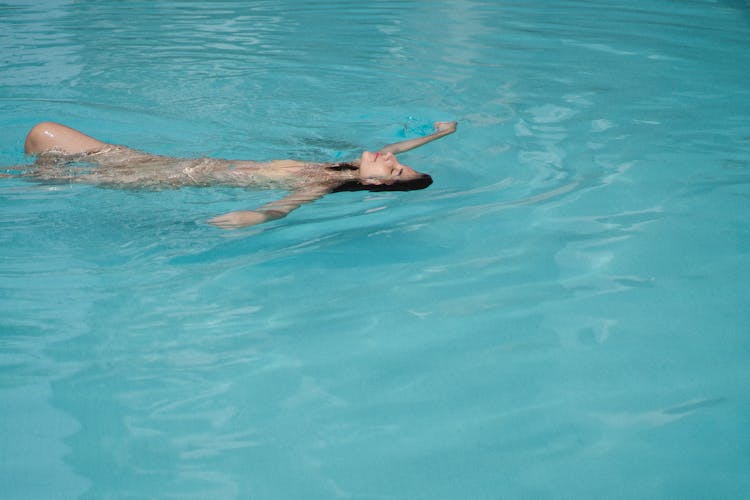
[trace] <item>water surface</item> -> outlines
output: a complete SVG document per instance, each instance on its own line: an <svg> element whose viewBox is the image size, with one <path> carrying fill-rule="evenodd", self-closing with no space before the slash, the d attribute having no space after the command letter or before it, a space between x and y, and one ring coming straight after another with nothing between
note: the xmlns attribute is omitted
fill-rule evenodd
<svg viewBox="0 0 750 500"><path fill-rule="evenodd" d="M433 175L435 184L419 193L337 193L265 226L227 233L204 223L215 214L255 207L283 194L222 188L137 192L0 179L0 482L4 498L404 498L745 498L750 492L748 289L750 282L750 91L747 86L750 7L743 1L528 2L444 1L305 2L273 0L246 2L13 2L0 7L0 165L22 164L24 135L38 120L59 120L102 139L161 154L256 159L294 157L321 161L353 158L363 149L429 133L435 120L459 120L459 133L402 156L404 162Z"/></svg>

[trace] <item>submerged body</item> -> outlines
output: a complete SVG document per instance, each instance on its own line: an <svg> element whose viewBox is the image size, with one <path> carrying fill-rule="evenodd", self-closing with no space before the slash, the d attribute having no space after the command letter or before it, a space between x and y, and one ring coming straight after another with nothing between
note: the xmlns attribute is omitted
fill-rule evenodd
<svg viewBox="0 0 750 500"><path fill-rule="evenodd" d="M262 189L274 189L297 190L325 183L332 184L354 178L352 174L347 175L319 164L282 160L263 162L239 160L234 161L211 158L177 158L147 154L127 148L118 146L91 153L67 154L51 151L40 153L34 165L27 171L26 176L41 181L92 184L121 189L173 189L192 186L223 186Z"/></svg>
<svg viewBox="0 0 750 500"><path fill-rule="evenodd" d="M364 151L359 159L344 163L312 163L293 160L274 160L266 162L206 158L192 159L155 155L103 142L64 125L44 121L32 128L26 139L25 152L36 156L35 164L25 167L22 176L44 182L84 183L124 189L171 189L192 186L225 186L258 189L281 189L291 192L287 196L257 209L232 212L213 218L209 222L220 227L235 228L252 225L283 217L301 205L336 191L365 190L377 191L423 189L432 183L431 177L402 164L396 159L395 154L412 149L454 132L456 128L456 122L437 122L434 134L388 145L375 152Z"/></svg>

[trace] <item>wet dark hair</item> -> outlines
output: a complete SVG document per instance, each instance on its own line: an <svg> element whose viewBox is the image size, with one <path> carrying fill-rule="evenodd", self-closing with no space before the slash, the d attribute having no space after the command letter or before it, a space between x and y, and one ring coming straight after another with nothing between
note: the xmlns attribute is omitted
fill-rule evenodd
<svg viewBox="0 0 750 500"><path fill-rule="evenodd" d="M375 192L382 191L408 191L425 189L433 183L431 176L427 174L420 174L418 178L401 181L396 181L390 184L367 184L363 183L359 180L354 179L346 181L332 189L332 192L363 191L362 190ZM359 170L358 166L348 163L341 163L329 166L327 168L340 171L347 170Z"/></svg>

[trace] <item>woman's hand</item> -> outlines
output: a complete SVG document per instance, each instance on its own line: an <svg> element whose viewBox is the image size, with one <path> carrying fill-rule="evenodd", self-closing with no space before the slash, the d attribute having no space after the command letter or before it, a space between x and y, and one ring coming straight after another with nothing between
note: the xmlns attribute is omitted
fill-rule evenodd
<svg viewBox="0 0 750 500"><path fill-rule="evenodd" d="M211 219L208 222L218 227L225 229L237 229L263 223L271 219L268 214L258 211L236 211L218 216Z"/></svg>
<svg viewBox="0 0 750 500"><path fill-rule="evenodd" d="M455 132L457 127L457 121L453 121L451 122L435 122L434 126L436 132L440 132L448 134Z"/></svg>

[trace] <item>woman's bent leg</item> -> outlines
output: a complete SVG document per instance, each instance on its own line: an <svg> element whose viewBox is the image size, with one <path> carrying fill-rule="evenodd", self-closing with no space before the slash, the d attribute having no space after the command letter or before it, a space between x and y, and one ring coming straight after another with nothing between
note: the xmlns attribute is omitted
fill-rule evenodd
<svg viewBox="0 0 750 500"><path fill-rule="evenodd" d="M111 146L110 144L105 143L64 125L52 122L43 122L34 126L26 137L25 146L25 152L28 154L38 154L50 151L55 151L66 154L74 154L96 152Z"/></svg>

